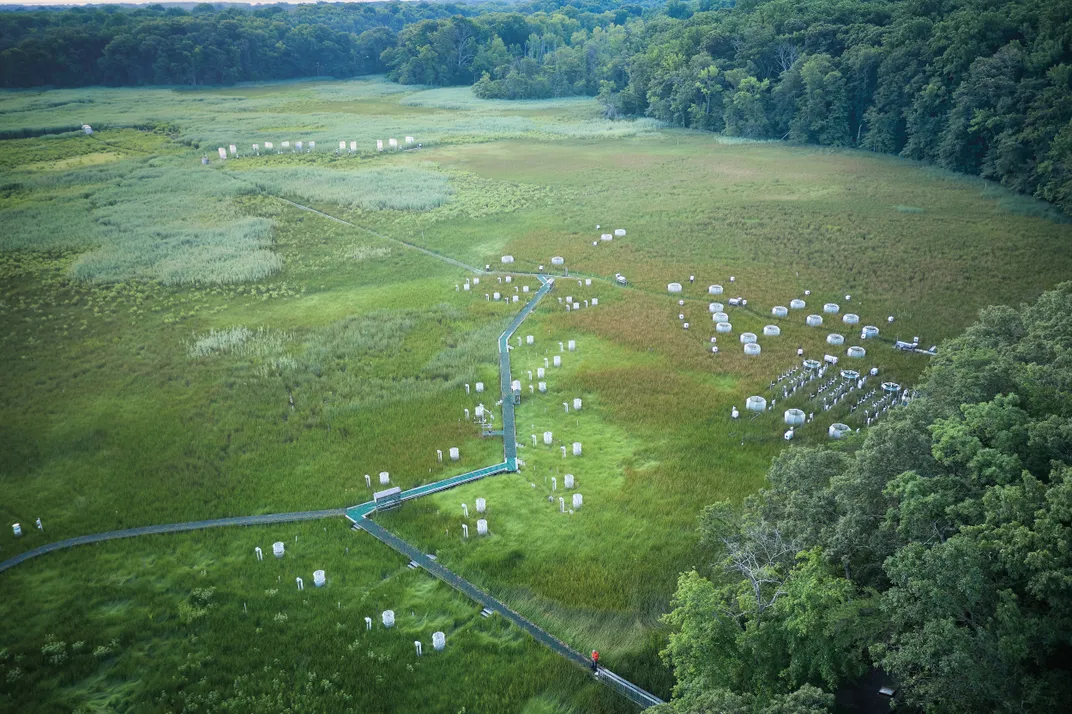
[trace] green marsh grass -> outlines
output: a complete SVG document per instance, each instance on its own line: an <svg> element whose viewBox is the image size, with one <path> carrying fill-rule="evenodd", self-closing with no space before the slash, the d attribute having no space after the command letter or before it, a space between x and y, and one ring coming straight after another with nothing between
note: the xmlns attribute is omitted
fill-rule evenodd
<svg viewBox="0 0 1072 714"><path fill-rule="evenodd" d="M86 90L52 90L44 100L39 93L10 91L1 93L0 134L26 132L42 126L78 128L86 121L103 130L177 125L176 137L188 146L211 153L221 146L237 144L243 154L251 151L251 143L315 140L321 150L331 151L341 141L357 141L363 155L375 154L376 139L415 137L426 146L439 143L476 142L521 136L609 137L650 133L657 125L647 120L611 122L600 119L598 105L592 98L513 104L468 98L461 109L456 97L448 102L453 107L405 106L406 97L429 97L422 87L399 87L374 77L332 82L284 82L200 90L97 88ZM445 90L449 96L460 95L454 90Z"/></svg>
<svg viewBox="0 0 1072 714"><path fill-rule="evenodd" d="M427 169L404 167L388 167L356 171L333 170L308 167L291 167L284 169L253 170L241 172L241 178L252 182L271 194L296 197L306 201L327 202L350 208L409 210L420 211L432 209L447 202L452 192L446 175Z"/></svg>
<svg viewBox="0 0 1072 714"><path fill-rule="evenodd" d="M508 313L504 307L471 300L453 289L461 277L454 268L280 203L266 214L278 225L276 246L288 267L278 279L248 286L210 286L177 290L158 283L92 284L66 278L72 255L0 254L5 281L1 296L9 329L0 340L12 383L1 401L4 443L14 444L0 464L5 517L32 523L38 515L49 524L48 539L132 525L247 513L352 505L370 497L362 475L386 470L407 487L501 460L501 443L478 438L477 426L464 422L463 407L473 408L461 382L495 379L495 347L488 333L500 331ZM463 452L460 464L438 464L434 452L456 446ZM379 254L357 263L338 260L352 245ZM0 545L8 553L40 543L37 535ZM263 211L260 199L251 199L244 209ZM197 354L212 350L212 357L190 358L191 345ZM350 361L348 354L359 349L363 358ZM58 351L68 356L59 360L45 357Z"/></svg>
<svg viewBox="0 0 1072 714"><path fill-rule="evenodd" d="M593 106L590 98L576 97L536 100L523 100L519 101L482 99L474 95L470 87L445 87L415 92L403 98L400 103L406 106L431 107L452 110L482 110L514 113L513 112L535 109L548 109L559 110Z"/></svg>
<svg viewBox="0 0 1072 714"><path fill-rule="evenodd" d="M208 531L102 544L51 556L5 574L0 612L5 622L19 621L19 627L0 629L0 699L6 711L168 711L209 712L287 708L323 712L394 712L521 711L534 699L551 712L627 712L630 705L499 618L480 618L479 606L422 572L406 569L405 559L362 533L350 532L342 521L331 520L304 524ZM447 634L447 649L435 653L430 640L436 630ZM396 626L384 629L379 614L389 608L396 613ZM284 541L287 554L279 561L270 554L273 541ZM312 574L317 568L326 570L327 585L315 589ZM414 639L424 642L424 657L415 656ZM305 591L297 591L295 577L304 579ZM367 632L364 617L372 617L375 627ZM264 561L256 560L254 547L262 548Z"/></svg>
<svg viewBox="0 0 1072 714"><path fill-rule="evenodd" d="M0 353L6 377L0 396L0 519L27 524L42 516L47 531L0 537L5 556L65 536L151 523L349 505L369 498L363 475L386 471L406 488L500 461L503 448L462 417L478 400L463 383L497 384L495 338L520 306L483 299L500 285L489 275L472 292L457 291L465 272L377 236L407 241L475 265L494 264L508 253L527 271L562 254L571 272L605 278L625 272L629 287L562 281L517 334L535 334L538 346L514 351L515 377L523 380L568 338L579 342L542 396L525 395L517 413L525 469L409 504L383 522L580 649L599 648L611 666L659 694L668 694L671 678L656 656L666 634L659 622L680 570L707 565L694 531L698 510L717 498L742 499L761 485L769 460L785 446L779 408L750 421L729 419L730 410L797 361L796 347L821 355L833 326L809 330L798 313L774 321L769 308L810 291L808 311L830 300L883 329L864 363L911 385L928 358L894 352L891 339L918 336L928 345L958 333L984 305L1028 300L1072 272L1071 228L1037 211L1010 212L1005 193L885 156L726 140L646 123L605 123L587 100L499 108L467 98L464 110L436 107L453 97L371 79L177 91L157 89L2 94L0 136L86 120L100 128L94 139L71 134L0 141L0 226L18 225L0 239ZM33 688L157 706L134 682L135 659L102 679L72 643L108 648L114 627L79 635L66 588L108 577L142 586L122 561L151 564L170 536L115 545L121 558L97 560L112 545L47 557L0 577L1 600L35 604L26 636L7 639L38 662L53 633L86 678L41 673ZM178 675L193 708L204 691L307 692L276 645L251 653L240 619L217 621L224 585L198 581L186 561L167 561L157 573L169 598L158 606L151 589L106 593L107 611L187 612L188 626L219 631L183 630L175 654L198 662ZM351 198L364 171L396 178L412 171L432 173L451 192L447 201L416 211L413 196L385 208ZM504 710L602 711L598 698L542 688L545 652L537 649L536 672L504 668L521 695L489 700ZM263 610L264 629L293 641L296 624L331 644L335 618L287 606ZM731 312L734 331L714 358L706 286L715 282L750 302ZM246 174L271 176L273 192L300 197L304 179L320 183L304 202L375 232L330 221L267 196ZM570 517L548 502L549 477L574 472L586 506ZM460 503L487 496L492 535L462 543ZM323 149L312 155L244 156L251 142L311 139ZM736 336L773 322L784 330L757 359L745 359ZM376 154L375 139L415 135L425 150ZM240 159L201 167L201 155L229 142L243 147ZM601 306L566 315L557 297L599 298ZM362 679L362 691L395 697L390 666L381 681ZM799 441L817 443L836 411L799 430ZM447 669L427 678L451 693L461 670ZM213 672L206 656L233 663L241 643L245 680L228 664ZM360 141L359 156L333 156L340 139ZM440 594L414 585L409 602L440 602ZM208 572L227 557L209 549L195 559ZM531 447L530 433L554 432L555 448ZM582 441L584 456L563 460L558 445ZM439 464L434 452L461 448L461 463ZM510 639L479 630L489 653ZM629 234L604 245L597 236L619 226ZM579 415L561 409L574 396L585 402ZM666 295L670 280L686 284L681 297ZM317 663L335 693L346 688ZM502 690L483 668L469 673Z"/></svg>

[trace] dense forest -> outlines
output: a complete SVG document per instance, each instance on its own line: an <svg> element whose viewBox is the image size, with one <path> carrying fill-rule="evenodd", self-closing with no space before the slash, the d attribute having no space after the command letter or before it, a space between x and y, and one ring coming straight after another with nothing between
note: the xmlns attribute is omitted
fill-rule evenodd
<svg viewBox="0 0 1072 714"><path fill-rule="evenodd" d="M870 431L860 445L842 450L820 447L790 448L774 460L767 489L737 508L723 502L704 509L699 532L709 550L711 567L681 575L668 622L676 629L664 656L677 673L675 701L657 709L664 714L806 714L829 711L835 689L880 665L901 684L900 700L928 712L1053 712L1065 709L1072 694L1072 325L1072 283L1065 283L1027 307L989 307L964 335L944 345L921 386L922 396Z"/></svg>
<svg viewBox="0 0 1072 714"><path fill-rule="evenodd" d="M224 84L238 81L386 72L391 79L405 84L472 85L480 97L514 99L577 95L597 96L608 117L649 116L676 125L746 137L854 147L932 162L942 167L999 181L1012 189L1046 199L1072 214L1072 17L1065 0L867 0L696 0L621 4L610 0L538 0L520 4L361 3L242 8L199 5L189 12L175 7L68 9L0 13L0 79L5 87L172 84Z"/></svg>
<svg viewBox="0 0 1072 714"><path fill-rule="evenodd" d="M0 12L0 82L6 87L113 85L117 86L230 84L235 82L319 76L345 77L386 71L381 54L397 45L397 33L408 27L436 27L440 19L447 26L474 16L495 16L510 7L512 13L547 15L561 10L565 0L538 0L523 5L412 2L352 3L254 7L198 5L189 11L177 6L150 5L142 7L99 6ZM630 10L604 11L619 4L608 0L577 1L585 10L571 6L562 11L576 17L586 16L588 26L609 25L641 12L639 3ZM458 83L458 76L422 77L429 84Z"/></svg>

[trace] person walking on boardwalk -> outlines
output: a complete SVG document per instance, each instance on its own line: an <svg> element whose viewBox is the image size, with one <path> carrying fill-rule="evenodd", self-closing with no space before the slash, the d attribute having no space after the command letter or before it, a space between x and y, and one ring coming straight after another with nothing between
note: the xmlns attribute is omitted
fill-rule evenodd
<svg viewBox="0 0 1072 714"><path fill-rule="evenodd" d="M598 665L599 655L598 651L594 650L591 652L592 668L593 673L598 674Z"/></svg>

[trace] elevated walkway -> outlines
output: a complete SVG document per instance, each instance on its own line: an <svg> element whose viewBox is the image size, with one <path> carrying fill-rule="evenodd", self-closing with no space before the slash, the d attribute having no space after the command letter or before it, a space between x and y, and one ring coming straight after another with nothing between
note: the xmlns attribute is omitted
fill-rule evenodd
<svg viewBox="0 0 1072 714"><path fill-rule="evenodd" d="M497 464L472 471L435 482L423 485L401 492L399 501L404 502L444 490L489 476L516 470L516 466L512 469L507 462ZM345 509L345 516L351 521L355 523L370 516L377 511L377 504L376 499Z"/></svg>
<svg viewBox="0 0 1072 714"><path fill-rule="evenodd" d="M483 612L497 613L558 654L586 669L591 669L591 659L572 648L489 594L462 578L378 524L368 519L361 519L355 523L354 530L363 530L398 552L410 559L410 563L425 570L479 604L484 608ZM665 702L602 666L595 672L598 679L643 708L648 708Z"/></svg>

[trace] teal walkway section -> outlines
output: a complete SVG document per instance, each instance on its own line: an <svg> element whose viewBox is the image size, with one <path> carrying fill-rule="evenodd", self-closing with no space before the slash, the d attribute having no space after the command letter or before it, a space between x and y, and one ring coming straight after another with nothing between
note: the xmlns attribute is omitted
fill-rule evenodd
<svg viewBox="0 0 1072 714"><path fill-rule="evenodd" d="M433 493L444 490L489 476L511 471L507 463L503 462L432 483L419 486L402 492L400 497L403 502ZM345 509L345 516L355 523L375 512L377 505L374 500Z"/></svg>
<svg viewBox="0 0 1072 714"><path fill-rule="evenodd" d="M504 459L510 466L510 471L516 471L517 448L515 414L511 384L512 378L509 351L509 340L521 324L533 310L539 302L553 287L554 279L543 275L536 275L542 285L534 296L518 314L499 338L498 343L500 359L500 381L502 404L504 449Z"/></svg>
<svg viewBox="0 0 1072 714"><path fill-rule="evenodd" d="M514 406L511 386L512 378L508 342L514 333L539 302L553 288L554 280L546 276L536 275L542 285L500 336L498 342L500 365L500 395L502 399L503 417L504 462L401 492L401 498L403 502L496 474L517 471L517 448ZM377 510L377 505L373 500L346 509L346 517L356 523L368 517Z"/></svg>
<svg viewBox="0 0 1072 714"><path fill-rule="evenodd" d="M84 535L46 544L24 552L0 563L0 573L32 558L51 552L76 546L145 535L181 532L228 526L236 526L265 525L331 518L336 518L344 514L344 509L336 508L325 510L255 515L146 526L88 535Z"/></svg>

